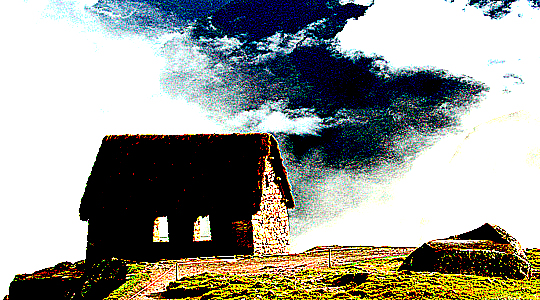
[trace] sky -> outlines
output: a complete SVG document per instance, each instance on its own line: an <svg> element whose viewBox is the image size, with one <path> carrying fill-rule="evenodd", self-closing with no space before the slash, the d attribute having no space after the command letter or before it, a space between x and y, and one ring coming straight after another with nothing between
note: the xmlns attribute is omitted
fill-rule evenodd
<svg viewBox="0 0 540 300"><path fill-rule="evenodd" d="M350 20L339 36L343 50L359 49L368 55L376 54L384 57L395 68L433 66L447 70L456 75L463 74L488 84L490 90L479 104L462 117L460 130L443 136L434 146L424 150L418 155L405 175L394 181L382 192L390 194L387 201L367 201L324 229L314 231L313 235L322 239L335 240L337 245L347 239L334 234L352 228L378 228L354 239L368 244L415 245L431 239L445 237L477 227L485 222L492 222L503 227L526 247L538 247L540 240L536 234L534 209L538 196L536 186L539 176L540 141L537 134L540 124L539 106L535 85L538 80L536 69L540 60L533 37L540 11L531 9L525 0L512 7L514 12L499 20L492 20L483 16L482 11L471 7L464 8L463 2L423 1L404 2L381 0L369 9L365 16L357 20ZM392 235L399 228L402 236ZM296 240L310 239L308 234Z"/></svg>
<svg viewBox="0 0 540 300"><path fill-rule="evenodd" d="M293 117L264 105L258 109L243 109L236 96L238 87L218 84L228 70L217 67L181 33L159 30L146 34L107 25L83 8L96 1L10 1L0 12L1 33L3 48L1 59L0 119L2 134L0 202L2 247L0 283L0 294L6 294L14 274L28 273L66 261L77 261L85 258L87 224L79 219L79 204L103 136L113 134L183 134L257 131L279 133L316 134L322 120L314 114ZM311 222L305 231L292 230L291 251L302 251L317 245L419 246L425 241L461 233L491 222L503 227L526 247L540 247L540 238L536 233L534 210L540 173L540 141L536 134L540 128L540 113L535 85L540 60L533 32L538 26L540 11L531 9L523 0L513 6L513 12L499 20L488 19L479 9L464 6L463 2L377 0L362 18L349 21L337 38L342 52L361 51L366 55L383 56L391 68L437 67L458 75L466 75L487 84L491 89L482 96L482 101L460 117L460 127L453 131L438 134L430 147L422 148L406 166L384 165L367 173L321 166L309 161L289 165L289 179L298 190L294 192L304 200L302 211L313 212L303 219L291 212L291 225L300 228L300 222ZM185 79L175 81L176 93L166 90L168 73ZM213 101L219 95L220 103Z"/></svg>
<svg viewBox="0 0 540 300"><path fill-rule="evenodd" d="M517 237L526 246L538 245L538 239L528 230L534 230L533 215L522 208L536 199L534 183L538 176L538 142L534 131L538 128L538 106L534 83L538 78L534 71L540 62L532 36L538 21L538 10L532 10L523 0L514 6L513 12L500 20L492 20L483 16L482 11L471 7L464 8L463 2L425 1L401 2L379 0L358 20L350 20L339 36L342 51L360 50L366 54L382 56L395 68L435 67L447 70L456 75L464 74L488 84L490 91L484 95L481 103L462 116L459 130L442 136L435 145L420 152L406 173L388 185L374 185L371 197L375 198L348 212L347 215L295 240L297 244L307 243L315 237L341 244L345 241L369 241L375 244L415 244L430 238L442 237L473 228L484 221L499 224ZM357 180L357 187L332 193L327 197L365 197L360 190L366 190L366 186ZM376 223L376 229L352 238L347 234L350 228L373 228ZM328 181L330 190L332 185L349 186L348 180L336 174L336 181ZM390 213L395 214L391 221L387 220ZM397 231L404 234L391 234Z"/></svg>

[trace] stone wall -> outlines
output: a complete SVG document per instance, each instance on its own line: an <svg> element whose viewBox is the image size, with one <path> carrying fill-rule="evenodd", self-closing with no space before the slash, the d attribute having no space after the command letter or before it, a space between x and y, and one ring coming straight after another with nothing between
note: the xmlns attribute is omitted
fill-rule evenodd
<svg viewBox="0 0 540 300"><path fill-rule="evenodd" d="M236 250L234 251L240 255L252 255L254 250L253 239L254 235L253 232L253 228L251 220L241 220L232 222L233 236L233 240L237 243L235 244Z"/></svg>
<svg viewBox="0 0 540 300"><path fill-rule="evenodd" d="M285 204L285 200L281 190L277 182L284 179L277 178L271 164L272 157L268 156L264 159L265 165L265 169L262 183L263 187L260 209L256 214L252 216L254 255L262 255L283 254L287 253L289 242L289 227L288 212Z"/></svg>

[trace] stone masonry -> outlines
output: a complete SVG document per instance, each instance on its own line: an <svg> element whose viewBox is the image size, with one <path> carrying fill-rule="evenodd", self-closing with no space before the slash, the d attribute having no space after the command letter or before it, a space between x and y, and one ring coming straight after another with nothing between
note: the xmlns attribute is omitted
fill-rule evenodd
<svg viewBox="0 0 540 300"><path fill-rule="evenodd" d="M263 188L261 200L260 209L256 214L252 216L253 232L254 255L262 255L283 254L288 252L289 240L289 229L288 212L282 192L277 182L285 179L276 177L276 176L271 164L273 157L267 156L265 160L265 164L263 180Z"/></svg>

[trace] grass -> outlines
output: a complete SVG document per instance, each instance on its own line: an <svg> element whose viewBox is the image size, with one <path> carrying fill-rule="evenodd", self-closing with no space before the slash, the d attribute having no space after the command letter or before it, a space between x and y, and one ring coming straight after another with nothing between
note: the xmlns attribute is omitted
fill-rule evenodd
<svg viewBox="0 0 540 300"><path fill-rule="evenodd" d="M534 249L527 249L526 252L528 259L531 264L532 267L536 269L540 269L540 249L536 248Z"/></svg>
<svg viewBox="0 0 540 300"><path fill-rule="evenodd" d="M145 283L148 279L152 271L151 268L148 268L148 264L144 263L132 263L128 265L128 277L125 283L124 283L117 289L110 293L106 300L120 299L124 295L131 290L138 290L143 288Z"/></svg>
<svg viewBox="0 0 540 300"><path fill-rule="evenodd" d="M518 280L495 277L486 277L470 275L446 274L425 272L397 271L405 256L367 259L344 266L322 269L307 269L296 272L268 273L253 275L236 275L205 272L201 274L185 277L170 283L166 292L161 293L162 297L172 299L176 298L205 300L206 299L319 299L499 299L540 299L540 278L534 277L528 280ZM146 266L142 264L130 265L130 273L134 275L122 286L106 299L118 299L118 295L127 289L136 288L137 282L144 276L149 276ZM533 268L540 269L540 249L528 249L527 254Z"/></svg>
<svg viewBox="0 0 540 300"><path fill-rule="evenodd" d="M540 282L536 280L522 281L464 275L452 275L422 272L391 272L387 274L370 274L365 282L359 284L352 282L341 285L336 283L347 274L362 273L359 269L349 267L323 271L307 269L290 276L267 274L248 276L231 276L220 274L204 273L194 276L184 278L170 284L168 293L163 294L168 298L205 299L357 299L511 299L540 299Z"/></svg>

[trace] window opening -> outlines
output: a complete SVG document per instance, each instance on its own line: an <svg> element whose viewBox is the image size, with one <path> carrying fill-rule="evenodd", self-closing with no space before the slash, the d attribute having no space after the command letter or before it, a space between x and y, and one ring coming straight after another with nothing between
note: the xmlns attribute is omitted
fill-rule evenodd
<svg viewBox="0 0 540 300"><path fill-rule="evenodd" d="M167 218L168 217L164 216L162 217L158 217L154 220L153 237L153 242L169 242L168 229L168 223Z"/></svg>
<svg viewBox="0 0 540 300"><path fill-rule="evenodd" d="M194 231L193 240L194 242L205 241L211 241L211 235L210 226L209 215L205 215L207 216L199 216L194 224Z"/></svg>

